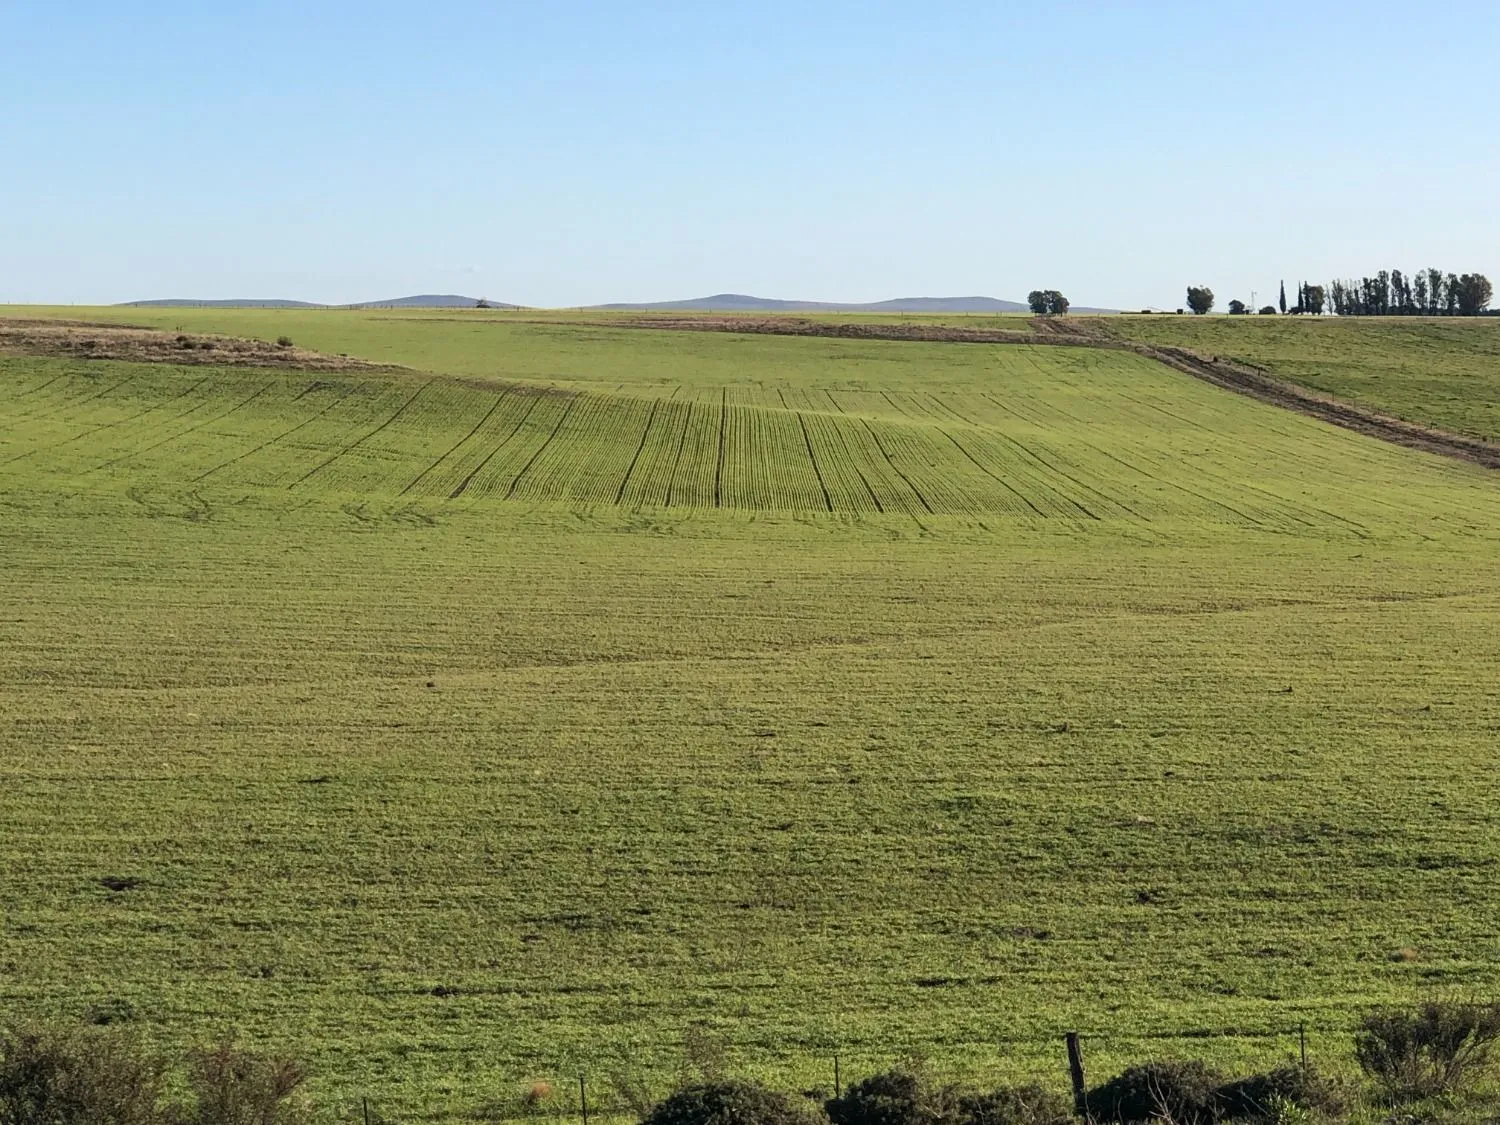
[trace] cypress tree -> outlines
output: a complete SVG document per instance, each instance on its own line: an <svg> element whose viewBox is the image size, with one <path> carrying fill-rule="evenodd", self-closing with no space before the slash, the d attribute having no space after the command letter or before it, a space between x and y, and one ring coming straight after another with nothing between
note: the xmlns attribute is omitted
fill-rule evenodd
<svg viewBox="0 0 1500 1125"><path fill-rule="evenodd" d="M1284 315L1287 311L1287 303L1284 280L1280 284L1280 291L1279 300L1280 312Z"/></svg>

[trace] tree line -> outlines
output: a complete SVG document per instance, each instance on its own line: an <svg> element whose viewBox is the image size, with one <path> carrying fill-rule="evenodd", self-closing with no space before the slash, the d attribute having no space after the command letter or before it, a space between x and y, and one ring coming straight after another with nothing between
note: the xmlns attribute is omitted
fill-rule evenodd
<svg viewBox="0 0 1500 1125"><path fill-rule="evenodd" d="M1298 285L1296 305L1288 307L1285 283L1280 286L1279 312L1291 315L1321 315L1330 311L1339 316L1484 316L1494 296L1491 281L1481 273L1455 274L1432 268L1405 273L1400 270L1383 270L1372 276L1331 281L1327 287L1305 283ZM1210 289L1194 286L1187 289L1187 303L1195 314L1203 315L1212 309L1215 300ZM1238 299L1229 302L1230 315L1244 315L1255 311ZM1267 305L1257 311L1261 314L1276 314L1277 306Z"/></svg>
<svg viewBox="0 0 1500 1125"><path fill-rule="evenodd" d="M1403 315L1426 316L1475 316L1486 312L1493 296L1492 282L1484 275L1477 273L1454 274L1430 268L1406 274L1399 270L1381 271L1372 277L1332 281L1329 286L1329 296L1334 312L1341 316L1386 316Z"/></svg>

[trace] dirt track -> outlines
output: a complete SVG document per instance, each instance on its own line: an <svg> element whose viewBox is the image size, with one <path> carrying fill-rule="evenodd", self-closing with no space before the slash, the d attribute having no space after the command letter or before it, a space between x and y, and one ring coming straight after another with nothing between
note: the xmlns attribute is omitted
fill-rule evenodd
<svg viewBox="0 0 1500 1125"><path fill-rule="evenodd" d="M1186 349L1171 347L1152 348L1141 345L1129 349L1210 383L1371 436L1400 445L1465 460L1492 469L1500 469L1500 445L1410 422L1322 395L1274 376L1215 358L1205 358Z"/></svg>

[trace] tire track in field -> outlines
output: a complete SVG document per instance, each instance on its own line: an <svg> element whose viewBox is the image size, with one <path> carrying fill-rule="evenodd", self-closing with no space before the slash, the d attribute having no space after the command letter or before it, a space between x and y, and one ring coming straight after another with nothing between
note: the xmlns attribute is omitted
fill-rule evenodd
<svg viewBox="0 0 1500 1125"><path fill-rule="evenodd" d="M882 396L893 409L899 414L904 417L916 419L909 411L904 408L893 399L889 392L881 391Z"/></svg>
<svg viewBox="0 0 1500 1125"><path fill-rule="evenodd" d="M835 511L830 495L813 449L805 419L799 410L796 415L801 428L808 455L825 502L826 509L830 512Z"/></svg>
<svg viewBox="0 0 1500 1125"><path fill-rule="evenodd" d="M288 490L296 487L314 475L360 446L367 440L381 432L397 420L401 415L435 380L429 379L420 386L400 407L381 423L349 445L339 450L330 457L310 470L301 477L287 485Z"/></svg>
<svg viewBox="0 0 1500 1125"><path fill-rule="evenodd" d="M97 393L78 400L66 402L50 410L34 415L30 415L21 420L29 423L33 423L45 420L59 413L96 400L110 393L119 387L131 382L139 376L134 374L126 377Z"/></svg>
<svg viewBox="0 0 1500 1125"><path fill-rule="evenodd" d="M804 439L804 443L828 511L833 513L834 509L831 497L816 457L813 448L805 418L801 411L793 411L787 403L783 389L778 388L777 392L783 408L796 414Z"/></svg>
<svg viewBox="0 0 1500 1125"><path fill-rule="evenodd" d="M1039 517L1046 518L1045 514L1030 499L1001 477L993 472L979 461L950 434L941 427L936 427L941 434L946 438L972 463L984 473L1018 498Z"/></svg>
<svg viewBox="0 0 1500 1125"><path fill-rule="evenodd" d="M1202 466L1197 466L1195 472L1228 487L1245 489L1267 498L1274 508L1293 521L1309 528L1316 528L1318 524L1297 514L1293 509L1315 512L1352 529L1357 538L1369 538L1369 530L1365 525L1315 504L1306 504L1266 488L1211 472ZM1199 420L1180 414L1130 393L1121 387L1113 391L1120 399L1134 407L1159 413L1180 423L1189 430L1200 432L1212 438L1222 438L1224 431ZM1074 413L1055 406L1056 413L1082 426L1089 423ZM1174 482L1166 482L1210 503L1220 503ZM1039 373L1046 375L1046 371L1033 357L1028 357ZM1215 414L1224 417L1226 412L1216 409ZM1238 511L1229 505L1220 504L1228 510Z"/></svg>
<svg viewBox="0 0 1500 1125"><path fill-rule="evenodd" d="M508 389L499 395L491 407L475 425L446 451L430 464L400 491L399 495L405 495L475 435L489 420L511 393Z"/></svg>
<svg viewBox="0 0 1500 1125"><path fill-rule="evenodd" d="M1222 508L1253 526L1263 529L1266 525L1262 521L1220 500L1199 492L1180 483L1157 475L1116 455L1101 447L1077 438L1080 444L1111 461L1149 480L1183 492L1214 507ZM1140 516L1121 502L1120 506L1145 522L1151 522L1149 517Z"/></svg>
<svg viewBox="0 0 1500 1125"><path fill-rule="evenodd" d="M692 410L694 403L689 401L685 412L683 425L673 462L672 468L667 489L665 494L664 507L671 507L672 499L679 466L688 431L692 418Z"/></svg>
<svg viewBox="0 0 1500 1125"><path fill-rule="evenodd" d="M185 390L164 401L117 421L98 425L73 436L48 446L32 449L1 462L0 464L9 464L38 453L49 452L67 445L98 432L133 421L171 404L191 393L208 380L207 375Z"/></svg>
<svg viewBox="0 0 1500 1125"><path fill-rule="evenodd" d="M727 388L721 388L721 407L718 440L718 448L713 495L713 505L716 509L721 507L721 485L725 454L725 435L727 420Z"/></svg>
<svg viewBox="0 0 1500 1125"><path fill-rule="evenodd" d="M17 402L43 390L60 380L71 376L72 372L64 372L53 377L12 397L11 402Z"/></svg>
<svg viewBox="0 0 1500 1125"><path fill-rule="evenodd" d="M855 458L853 452L849 449L847 439L844 446L851 456L851 466L864 485L878 513L884 514L886 510L877 493L864 473L854 462ZM838 414L846 418L851 417L834 396L833 390L824 390L825 395Z"/></svg>
<svg viewBox="0 0 1500 1125"><path fill-rule="evenodd" d="M892 470L906 483L929 514L935 514L934 510L920 491L903 471L897 467L889 453L885 448L878 435L867 419L861 418L863 424Z"/></svg>
<svg viewBox="0 0 1500 1125"><path fill-rule="evenodd" d="M1023 443L996 428L990 431L1051 473L1072 483L1079 488L1098 497L1107 503L1116 505L1138 518L1144 518L1116 498L1083 481L1049 461ZM1098 516L1080 501L1070 496L1064 498L1091 519L1100 520ZM981 397L1006 410L1004 405L990 395L982 392ZM1089 448L1098 448L1077 438L1081 444Z"/></svg>
<svg viewBox="0 0 1500 1125"><path fill-rule="evenodd" d="M276 381L272 380L264 384L249 396L235 405L224 411L141 449L134 450L96 466L87 472L98 471L149 452L166 445L234 413L259 397L276 385Z"/></svg>
<svg viewBox="0 0 1500 1125"><path fill-rule="evenodd" d="M856 474L864 485L878 513L885 514L885 509L876 491L870 483L861 469L853 465Z"/></svg>
<svg viewBox="0 0 1500 1125"><path fill-rule="evenodd" d="M1068 480L1079 488L1117 506L1143 522L1150 522L1148 518L1142 515L1117 498L1113 497L1059 469L996 426L974 421L928 392L927 396L956 418L983 433L991 434L1013 446L1029 459L1039 464L1049 472ZM940 432L983 471L1017 494L1033 510L1047 518L1030 500L976 459L947 432L938 427ZM1024 422L1039 425L1037 421L1009 408L991 396L981 392L980 396L1010 415ZM1093 519L1100 519L1077 500L1063 494L1065 499Z"/></svg>
<svg viewBox="0 0 1500 1125"><path fill-rule="evenodd" d="M556 437L565 422L577 404L580 398L576 397L570 401L555 425L553 430L542 444L532 455L513 479L506 495L507 500L512 499L521 480Z"/></svg>
<svg viewBox="0 0 1500 1125"><path fill-rule="evenodd" d="M537 403L541 400L541 396L534 396L525 411L512 429L479 463L450 493L448 499L453 500L462 495L478 474L517 434L535 409Z"/></svg>
<svg viewBox="0 0 1500 1125"><path fill-rule="evenodd" d="M193 484L229 466L247 458L273 445L315 421L339 405L358 390L369 384L362 382L350 386L344 393L304 420L247 451L225 461L194 478ZM314 388L310 386L292 400L297 402Z"/></svg>
<svg viewBox="0 0 1500 1125"><path fill-rule="evenodd" d="M1222 508L1258 527L1267 526L1263 521L1229 504L1170 479L1158 476L1132 465L1101 447L1086 441L1079 436L1072 439L1094 451L1151 479L1175 488L1211 505ZM1138 518L1150 523L1149 518L1141 516L1127 505L1059 469L1019 443L1006 437L1051 471L1071 481L1080 487L1099 496L1107 501L1118 505ZM1055 413L1077 424L1080 429L1088 424L1085 420L1053 404L1052 408ZM1243 486L1254 491L1258 491L1284 504L1285 499L1245 483ZM1214 476L1199 466L1197 470L1203 475L1224 483L1223 478ZM1317 526L1288 512L1292 519L1309 527ZM986 392L981 396L998 405L1003 405ZM1123 396L1127 401L1134 402L1127 396Z"/></svg>
<svg viewBox="0 0 1500 1125"><path fill-rule="evenodd" d="M663 400L659 399L653 400L652 407L639 444L619 486L615 500L617 506L621 504L629 480L645 448L655 418Z"/></svg>
<svg viewBox="0 0 1500 1125"><path fill-rule="evenodd" d="M977 422L965 416L950 405L939 396L930 392L924 392L922 396L930 401L934 408L943 412L960 422L975 428L990 428L986 425Z"/></svg>

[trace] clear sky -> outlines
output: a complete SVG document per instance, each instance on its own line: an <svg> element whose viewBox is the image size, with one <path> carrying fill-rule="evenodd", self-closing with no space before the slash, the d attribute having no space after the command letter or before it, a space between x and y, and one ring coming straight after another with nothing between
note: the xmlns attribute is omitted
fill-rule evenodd
<svg viewBox="0 0 1500 1125"><path fill-rule="evenodd" d="M1031 288L1060 288L1077 304L1178 306L1188 282L1208 283L1220 298L1273 299L1276 283L1427 265L1500 274L1500 6L1493 1L1273 3L740 2L269 2L0 0L0 301L89 303L160 297L284 297L337 302L451 291L540 306L688 297L724 291L833 301L976 293L1021 300Z"/></svg>

